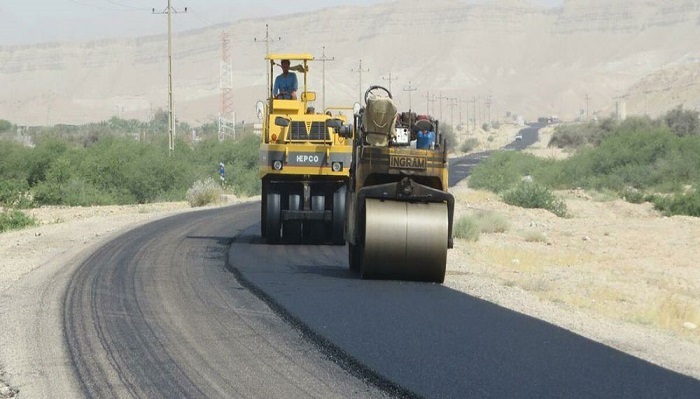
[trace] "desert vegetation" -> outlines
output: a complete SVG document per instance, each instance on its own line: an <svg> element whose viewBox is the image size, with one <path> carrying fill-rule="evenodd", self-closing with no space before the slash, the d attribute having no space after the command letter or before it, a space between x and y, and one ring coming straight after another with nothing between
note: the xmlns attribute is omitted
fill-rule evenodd
<svg viewBox="0 0 700 399"><path fill-rule="evenodd" d="M621 122L610 119L585 124L563 125L555 130L549 145L570 150L574 154L565 160L544 159L528 154L516 152L498 152L475 169L470 179L470 186L491 191L500 194L505 202L514 205L547 209L559 216L566 216L565 204L552 193L556 190L569 190L581 188L586 190L611 193L630 202L651 202L660 211L667 215L681 215L700 216L700 124L697 112L675 108L660 118L634 117Z"/></svg>
<svg viewBox="0 0 700 399"><path fill-rule="evenodd" d="M253 134L241 135L238 139L219 142L215 124L199 127L197 140L176 140L174 156L169 156L164 125L168 120L158 116L152 122L146 123L134 120L111 119L105 122L79 126L40 127L16 133L16 128L9 121L0 121L0 204L5 211L0 223L8 227L19 227L32 221L20 218L21 209L47 205L88 206L145 203L191 199L193 207L215 198L209 186L203 182L218 180L218 163L223 162L226 167L226 190L241 197L259 193L257 170L259 138ZM178 131L190 131L191 127L183 124L178 127Z"/></svg>

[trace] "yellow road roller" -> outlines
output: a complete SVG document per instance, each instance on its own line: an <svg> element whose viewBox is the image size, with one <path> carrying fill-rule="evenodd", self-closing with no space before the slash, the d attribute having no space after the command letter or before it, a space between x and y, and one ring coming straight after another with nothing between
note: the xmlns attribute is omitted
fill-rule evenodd
<svg viewBox="0 0 700 399"><path fill-rule="evenodd" d="M349 268L358 271L362 279L387 279L421 281L443 283L445 277L447 250L453 246L452 231L455 198L448 192L448 163L446 139L440 135L438 121L431 117L410 112L398 113L390 92L382 86L371 86L365 93L365 105L354 117L354 125L345 125L339 130L342 136L353 137L353 158L347 204L346 238L348 242Z"/></svg>
<svg viewBox="0 0 700 399"><path fill-rule="evenodd" d="M259 156L259 175L262 183L261 214L261 233L268 243L330 243L343 246L345 242L344 233L346 209L346 194L352 150L352 136L340 137L338 128L347 121L345 116L331 113L316 112L313 106L316 93L307 89L307 76L309 72L309 61L313 60L313 56L307 53L293 54L276 53L265 56L269 63L268 98L266 102L259 102L257 108L263 126ZM274 85L275 65L281 65L286 74L295 74L294 79L299 85L289 92Z"/></svg>

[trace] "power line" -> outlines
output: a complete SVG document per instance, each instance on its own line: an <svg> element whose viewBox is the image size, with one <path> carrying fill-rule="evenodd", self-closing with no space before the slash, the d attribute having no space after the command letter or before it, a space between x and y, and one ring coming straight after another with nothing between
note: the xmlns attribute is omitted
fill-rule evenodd
<svg viewBox="0 0 700 399"><path fill-rule="evenodd" d="M280 41L282 37L279 37L276 39L270 37L269 34L269 28L268 24L265 24L266 29L266 33L264 38L259 40L256 38L254 38L254 42L264 42L266 46L266 51L265 56L266 58L269 54L269 45L271 42ZM267 81L266 85L271 85L270 68L269 68L266 63L266 71Z"/></svg>
<svg viewBox="0 0 700 399"><path fill-rule="evenodd" d="M435 102L435 96L433 93L432 97L429 92L430 91L426 91L426 115L431 115L430 110L430 104ZM433 106L433 113L434 111L434 104Z"/></svg>
<svg viewBox="0 0 700 399"><path fill-rule="evenodd" d="M140 7L122 3L114 0L106 0L108 4L109 3L118 6L128 9L136 11L140 11L147 10L147 8L145 7Z"/></svg>
<svg viewBox="0 0 700 399"><path fill-rule="evenodd" d="M172 39L171 18L171 14L179 12L171 6L171 0L168 0L167 9L159 13L156 13L155 8L151 9L153 14L167 14L168 36L168 85L169 107L169 124L168 128L169 148L169 155L172 156L174 152L174 142L175 130L173 93L172 82ZM185 7L183 12L187 13L187 7Z"/></svg>
<svg viewBox="0 0 700 399"><path fill-rule="evenodd" d="M411 94L411 92L416 91L417 91L417 88L412 86L411 85L411 81L409 81L408 84L409 85L402 90L408 92L409 98L409 111L413 110L412 109Z"/></svg>
<svg viewBox="0 0 700 399"><path fill-rule="evenodd" d="M144 11L149 9L145 7L137 7L119 3L114 1L108 0L104 0L109 4L116 6L123 7L121 8L107 7L83 1L75 0L69 0L73 3L78 5L92 8L102 10L113 12L125 12Z"/></svg>
<svg viewBox="0 0 700 399"><path fill-rule="evenodd" d="M322 96L323 94L322 109L324 113L325 111L325 102L326 98L325 89L325 63L329 61L334 61L336 57L330 57L330 58L325 55L325 46L323 46L323 53L321 58L315 59L312 61L317 61L322 62Z"/></svg>
<svg viewBox="0 0 700 399"><path fill-rule="evenodd" d="M443 96L441 92L440 91L440 95L436 97L439 101L439 105L440 119L438 119L442 122L444 121L443 117L442 106L442 100L444 99L446 100L450 98L448 97Z"/></svg>
<svg viewBox="0 0 700 399"><path fill-rule="evenodd" d="M362 61L360 58L359 63L359 65L358 69L352 69L351 72L355 72L359 74L359 99L360 105L362 102L362 73L367 71L368 73L369 69L364 70L362 67Z"/></svg>
<svg viewBox="0 0 700 399"><path fill-rule="evenodd" d="M392 75L390 71L388 77L382 77L382 79L389 82L389 92L392 92L392 81L398 80L398 77L396 77L392 78Z"/></svg>

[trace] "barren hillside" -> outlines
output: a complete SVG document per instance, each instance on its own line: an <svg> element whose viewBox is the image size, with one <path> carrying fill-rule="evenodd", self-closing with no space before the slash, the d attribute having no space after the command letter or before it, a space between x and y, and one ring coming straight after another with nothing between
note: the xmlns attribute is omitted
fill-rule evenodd
<svg viewBox="0 0 700 399"><path fill-rule="evenodd" d="M426 109L426 92L442 97L460 98L451 109L447 100L436 100L430 111L448 122L474 116L478 119L502 117L508 111L528 118L551 114L573 119L588 105L589 114L612 112L616 99L625 99L628 113L658 113L683 102L687 108L700 108L700 52L695 39L700 36L700 0L624 0L612 2L600 0L568 0L558 9L540 9L518 0L497 0L489 4L469 5L457 0L399 0L370 7L343 7L277 18L236 21L232 24L178 34L173 39L175 111L180 120L198 123L214 119L219 113L219 77L222 31L230 32L235 84L234 102L238 120L253 120L255 101L265 96L264 44L254 40L264 38L266 23L270 24L270 36L283 38L270 44L270 51L310 52L320 57L322 46L334 61L325 64L327 104L349 105L358 99L360 74L356 73L361 58L363 87L371 83L390 84L401 106L408 108L408 82L419 91L412 93L412 108ZM27 125L95 122L114 115L145 120L155 110L167 106L167 37L163 35L134 39L47 44L30 46L0 47L0 118ZM311 86L321 95L321 63L312 64ZM490 96L490 110L485 104Z"/></svg>

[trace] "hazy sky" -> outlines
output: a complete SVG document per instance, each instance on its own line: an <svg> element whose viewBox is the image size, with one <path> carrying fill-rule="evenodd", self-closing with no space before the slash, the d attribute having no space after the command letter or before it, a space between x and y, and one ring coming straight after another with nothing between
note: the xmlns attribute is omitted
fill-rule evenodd
<svg viewBox="0 0 700 399"><path fill-rule="evenodd" d="M130 37L165 33L167 28L165 15L153 15L152 11L161 12L167 10L167 0L0 0L0 46L61 41L84 41L107 38ZM177 32L231 21L242 18L260 17L298 12L339 5L366 5L390 1L386 0L269 0L171 0L173 8L177 11L183 11L187 6L188 14L176 15L173 19L173 30ZM557 6L564 0L528 0L532 3L544 6ZM489 0L465 0L465 2L476 2Z"/></svg>

